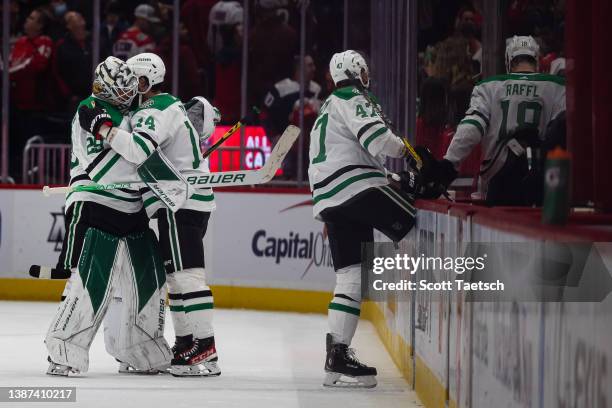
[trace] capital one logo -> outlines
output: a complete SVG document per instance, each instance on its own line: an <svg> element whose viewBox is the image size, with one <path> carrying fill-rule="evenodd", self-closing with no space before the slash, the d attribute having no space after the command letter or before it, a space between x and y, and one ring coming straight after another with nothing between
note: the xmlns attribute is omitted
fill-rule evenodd
<svg viewBox="0 0 612 408"><path fill-rule="evenodd" d="M53 220L47 239L47 242L54 244L54 252L60 252L62 248L62 245L65 233L64 212L64 208L63 206L61 212L51 212L50 215L52 216Z"/></svg>

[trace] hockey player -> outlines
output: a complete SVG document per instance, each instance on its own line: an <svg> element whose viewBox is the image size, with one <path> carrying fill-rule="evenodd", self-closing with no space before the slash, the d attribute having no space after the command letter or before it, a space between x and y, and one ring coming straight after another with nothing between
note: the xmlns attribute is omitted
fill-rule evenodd
<svg viewBox="0 0 612 408"><path fill-rule="evenodd" d="M161 249L167 276L171 314L175 328L176 340L170 373L177 376L215 376L220 374L212 324L213 298L211 291L205 280L203 240L211 213L215 209L214 196L211 188L197 189L197 182L200 177L209 173L207 161L201 158L199 133L194 127L180 101L172 95L161 92L165 73L163 61L156 54L144 53L130 58L127 62L139 78L139 91L143 101L132 113L130 121L132 133L113 126L101 125L99 133L112 148L132 163L140 164L159 148L172 164L196 189L181 209L174 214L148 189L141 190L147 214L152 218L157 218ZM84 107L80 111L92 121L82 121L82 127L93 128L106 120L104 109ZM213 107L207 103L205 111L211 122L215 117ZM207 126L211 134L215 127L209 123Z"/></svg>
<svg viewBox="0 0 612 408"><path fill-rule="evenodd" d="M373 241L373 228L377 229L396 242L402 239L414 225L415 211L412 195L391 186L383 162L384 157L402 158L406 156L406 150L401 140L386 125L369 101L374 100L372 94L367 100L363 93L369 86L369 70L363 57L355 51L350 50L333 55L329 67L336 89L323 104L310 136L310 164L308 174L314 202L314 216L324 222L327 228L333 263L336 274L334 296L329 306L328 314L329 332L326 339L327 353L324 386L375 387L377 370L359 362L349 346L356 330L360 313L361 297L361 244Z"/></svg>
<svg viewBox="0 0 612 408"><path fill-rule="evenodd" d="M99 326L106 314L112 299L120 299L122 304L117 313L117 335L113 344L106 344L108 351L116 358L142 370L164 369L170 365L171 352L164 338L165 278L155 235L149 228L140 193L133 190L113 190L69 193L66 198L66 218L70 220L66 240L60 257L65 267L73 271L65 293L66 298L60 305L45 339L50 363L48 374L66 376L70 373L86 372L88 368L88 350ZM137 179L134 166L112 151L107 143L79 127L80 116L77 112L72 124L71 186L131 180ZM116 126L127 126L124 114L135 96L137 89L137 79L125 62L110 56L95 69L92 95L81 102L81 106L103 106L108 113L108 119Z"/></svg>
<svg viewBox="0 0 612 408"><path fill-rule="evenodd" d="M540 139L548 124L565 110L565 83L562 77L538 73L539 46L531 36L515 36L507 40L506 53L506 66L508 74L490 77L479 83L473 90L470 105L465 117L460 123L441 164L441 183L448 185L456 175L456 170L477 144L482 143L483 159L480 171L479 190L481 197L492 204L516 205L520 203L521 188L511 189L512 179L522 178L512 166L522 156L524 162L530 160L527 146L539 144L540 140L522 141L517 135L518 131L525 134L525 130L536 130L534 139Z"/></svg>

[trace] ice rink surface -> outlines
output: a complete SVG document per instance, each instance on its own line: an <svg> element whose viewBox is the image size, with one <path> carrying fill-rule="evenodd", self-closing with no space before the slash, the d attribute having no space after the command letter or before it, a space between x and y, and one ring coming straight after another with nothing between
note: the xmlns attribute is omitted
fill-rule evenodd
<svg viewBox="0 0 612 408"><path fill-rule="evenodd" d="M77 388L77 403L0 403L0 406L133 407L191 408L196 407L263 407L267 408L316 407L326 408L395 407L409 408L422 406L394 365L370 323L361 320L353 345L358 351L359 359L378 368L378 387L367 390L341 390L322 387L325 352L324 343L327 326L325 316L312 314L279 313L216 309L215 320L216 340L222 374L215 378L175 378L169 375L141 376L117 373L117 363L104 351L102 326L91 347L89 372L79 377L62 378L47 376L45 372L48 366L43 338L57 306L57 303L27 302L0 302L0 386L73 386ZM173 345L171 319L167 314L166 339Z"/></svg>

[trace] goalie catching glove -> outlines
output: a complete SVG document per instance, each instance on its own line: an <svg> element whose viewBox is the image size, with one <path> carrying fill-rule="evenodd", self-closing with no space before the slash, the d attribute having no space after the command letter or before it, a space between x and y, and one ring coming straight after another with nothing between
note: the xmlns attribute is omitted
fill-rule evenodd
<svg viewBox="0 0 612 408"><path fill-rule="evenodd" d="M91 107L84 105L80 107L78 111L79 119L79 123L82 128L94 135L96 139L100 139L99 133L102 126L106 125L111 128L113 125L111 117L102 106L96 105L94 101Z"/></svg>

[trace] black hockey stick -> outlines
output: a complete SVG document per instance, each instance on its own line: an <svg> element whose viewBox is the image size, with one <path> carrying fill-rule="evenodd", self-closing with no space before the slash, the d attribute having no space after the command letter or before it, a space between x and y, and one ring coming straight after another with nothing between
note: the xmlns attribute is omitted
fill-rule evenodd
<svg viewBox="0 0 612 408"><path fill-rule="evenodd" d="M410 143L406 137L401 135L394 126L392 122L384 113L378 104L371 97L368 91L361 82L348 68L345 72L347 76L356 87L360 93L372 107L376 113L383 121L387 127L389 129L397 136L401 139L408 152L414 161L417 172L421 172L423 165L423 160ZM453 201L446 189L440 186L441 194L450 201Z"/></svg>
<svg viewBox="0 0 612 408"><path fill-rule="evenodd" d="M406 137L401 135L394 126L390 119L387 117L379 106L371 97L368 92L368 91L352 72L347 69L345 73L350 80L354 83L362 95L371 105L376 113L390 130L401 139L411 157L414 159L418 171L422 167L423 163L421 158L410 143Z"/></svg>
<svg viewBox="0 0 612 408"><path fill-rule="evenodd" d="M70 278L71 274L70 269L58 268L53 268L45 266L35 265L31 265L29 271L29 275L35 278L42 279L66 279Z"/></svg>
<svg viewBox="0 0 612 408"><path fill-rule="evenodd" d="M202 157L205 159L209 156L223 143L230 137L238 130L250 121L249 114L241 119L227 131L226 130L225 134L204 152ZM257 107L253 106L252 109L255 114L257 115L261 112Z"/></svg>

